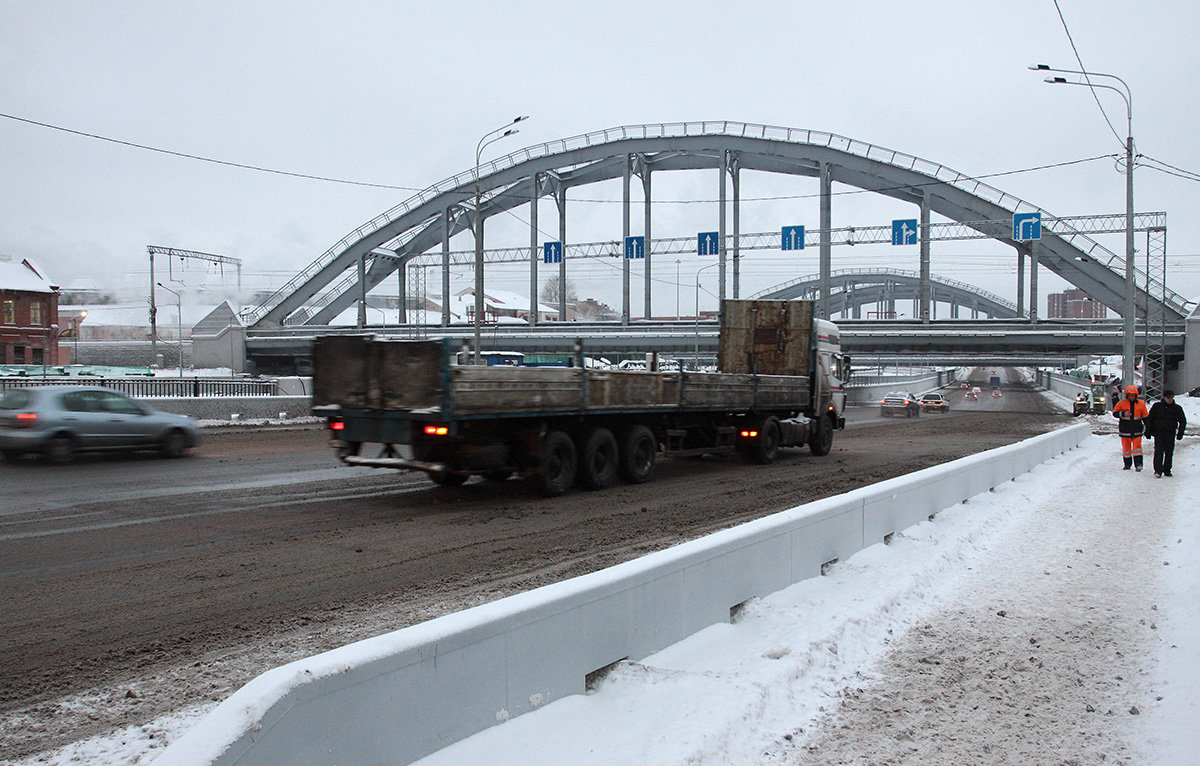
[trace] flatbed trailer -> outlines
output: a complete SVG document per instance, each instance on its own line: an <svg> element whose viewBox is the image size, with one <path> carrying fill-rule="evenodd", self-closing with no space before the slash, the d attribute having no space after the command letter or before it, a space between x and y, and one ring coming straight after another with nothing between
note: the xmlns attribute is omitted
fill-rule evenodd
<svg viewBox="0 0 1200 766"><path fill-rule="evenodd" d="M586 489L602 489L620 479L634 484L649 480L658 457L734 453L759 464L775 461L779 447L807 445L816 456L830 452L834 431L844 427L845 394L840 383L849 375L848 362L840 354L836 325L813 319L811 303L800 301L726 301L722 332L721 367L737 371L724 372L588 369L579 361L571 367L482 366L459 364L451 339L403 340L372 336L321 336L314 343L314 413L326 417L338 456L349 465L420 470L442 485L458 485L474 474L497 482L518 473L544 495L559 495L575 484ZM762 369L781 370L794 374L765 374Z"/></svg>

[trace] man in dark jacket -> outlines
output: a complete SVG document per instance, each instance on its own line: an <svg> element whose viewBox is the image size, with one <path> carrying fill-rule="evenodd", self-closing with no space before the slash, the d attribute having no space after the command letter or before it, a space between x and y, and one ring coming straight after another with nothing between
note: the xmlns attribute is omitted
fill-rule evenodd
<svg viewBox="0 0 1200 766"><path fill-rule="evenodd" d="M1149 412L1146 422L1147 436L1154 439L1154 449L1153 464L1156 478L1163 476L1172 476L1171 471L1175 441L1182 439L1186 428L1186 416L1181 406L1175 403L1173 390L1168 389L1163 391L1161 400L1155 403Z"/></svg>

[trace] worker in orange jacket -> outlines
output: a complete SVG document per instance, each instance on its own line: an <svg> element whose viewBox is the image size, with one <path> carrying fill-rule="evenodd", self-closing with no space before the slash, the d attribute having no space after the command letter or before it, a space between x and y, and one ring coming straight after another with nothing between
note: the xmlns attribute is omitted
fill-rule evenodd
<svg viewBox="0 0 1200 766"><path fill-rule="evenodd" d="M1134 467L1140 472L1143 467L1142 438L1145 420L1148 416L1148 410L1144 401L1139 399L1137 386L1131 385L1125 388L1125 398L1115 404L1112 411L1113 416L1119 420L1119 434L1121 438L1124 471Z"/></svg>

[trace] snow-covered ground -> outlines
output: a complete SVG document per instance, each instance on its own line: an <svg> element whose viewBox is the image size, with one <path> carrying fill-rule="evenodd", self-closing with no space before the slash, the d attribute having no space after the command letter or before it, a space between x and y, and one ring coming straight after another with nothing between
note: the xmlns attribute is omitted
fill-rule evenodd
<svg viewBox="0 0 1200 766"><path fill-rule="evenodd" d="M453 764L727 763L786 764L1066 763L1191 764L1200 748L1200 547L1200 446L1194 434L1177 443L1174 478L1121 471L1116 436L1092 435L1080 448L1038 467L1034 471L855 555L827 573L750 603L734 624L713 626L642 661L621 663L591 694L567 697L424 758L422 766ZM17 762L25 764L144 764L209 708L203 707ZM1189 434L1200 432L1200 400L1179 397L1189 416Z"/></svg>

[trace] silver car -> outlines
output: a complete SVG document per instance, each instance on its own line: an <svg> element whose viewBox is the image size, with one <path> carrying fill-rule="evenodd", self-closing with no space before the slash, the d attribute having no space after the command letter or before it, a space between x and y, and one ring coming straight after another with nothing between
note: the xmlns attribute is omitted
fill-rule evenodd
<svg viewBox="0 0 1200 766"><path fill-rule="evenodd" d="M144 449L157 450L167 457L178 457L199 443L199 432L190 417L157 411L114 390L93 386L46 386L10 389L0 400L0 457L10 461L27 454L38 454L55 463L69 463L77 452Z"/></svg>

